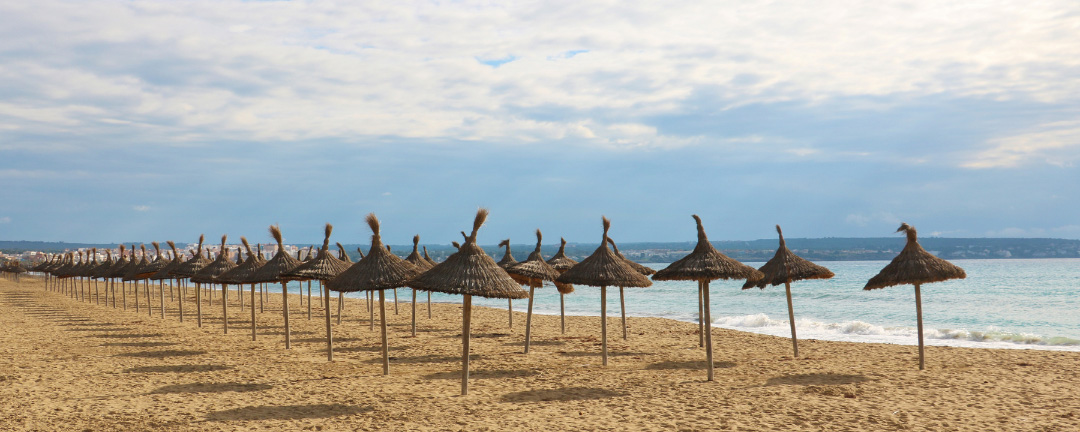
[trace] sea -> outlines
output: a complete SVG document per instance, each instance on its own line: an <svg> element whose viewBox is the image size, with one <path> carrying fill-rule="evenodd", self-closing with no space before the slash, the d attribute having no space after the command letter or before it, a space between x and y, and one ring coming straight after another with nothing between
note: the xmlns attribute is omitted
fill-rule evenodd
<svg viewBox="0 0 1080 432"><path fill-rule="evenodd" d="M1080 259L999 259L995 260L951 260L966 271L967 278L923 285L921 291L926 345L942 346L1080 351ZM917 345L917 325L913 285L903 285L864 292L863 285L889 261L818 261L837 275L831 279L793 282L791 287L797 334L800 339ZM718 280L710 283L712 326L755 333L789 337L790 333L784 285L742 290L743 280ZM635 317L658 317L696 323L698 319L697 283L692 281L655 281L650 288L625 288L626 314ZM564 297L567 315L600 316L600 288L575 285L575 292ZM535 290L534 314L559 315L559 294L552 285ZM608 317L619 317L619 288L608 287ZM507 300L474 297L474 305L507 308ZM432 302L461 303L461 296L433 293ZM402 303L411 300L411 290L402 287L397 293ZM513 301L513 310L527 312L528 300ZM643 263L654 269L665 268L667 264ZM749 266L760 267L762 262L746 262ZM350 297L363 298L363 293L353 293ZM426 301L426 292L417 296Z"/></svg>

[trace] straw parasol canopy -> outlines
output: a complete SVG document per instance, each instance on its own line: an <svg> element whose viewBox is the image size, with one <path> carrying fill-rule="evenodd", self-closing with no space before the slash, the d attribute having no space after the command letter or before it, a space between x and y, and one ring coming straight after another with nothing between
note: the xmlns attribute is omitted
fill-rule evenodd
<svg viewBox="0 0 1080 432"><path fill-rule="evenodd" d="M333 229L333 225L326 223L324 231L324 242L318 253L315 257L304 262L299 266L287 273L287 276L305 279L313 279L323 281L329 281L349 268L348 263L343 261L332 255L329 251L329 239Z"/></svg>
<svg viewBox="0 0 1080 432"><path fill-rule="evenodd" d="M435 266L419 254L419 242L420 238L419 235L414 235L413 240L413 248L412 253L404 260L420 269L421 271L425 271Z"/></svg>
<svg viewBox="0 0 1080 432"><path fill-rule="evenodd" d="M463 314L462 395L468 395L469 353L472 295L491 298L525 298L528 294L489 256L476 243L476 237L479 229L486 220L489 213L487 209L480 208L474 219L472 232L454 254L450 255L446 260L411 280L407 285L416 289L453 294L460 294L464 296Z"/></svg>
<svg viewBox="0 0 1080 432"><path fill-rule="evenodd" d="M163 280L176 278L169 273L184 262L173 241L170 240L166 242L172 252L172 259L168 260L163 267L149 277L150 280Z"/></svg>
<svg viewBox="0 0 1080 432"><path fill-rule="evenodd" d="M385 300L384 290L406 286L407 282L422 271L419 268L395 255L383 246L380 233L380 223L373 212L366 216L366 221L373 232L370 249L367 255L335 278L327 282L328 289L341 292L374 291L379 291L379 305L381 322L383 365L384 376L389 374L389 361L386 331Z"/></svg>
<svg viewBox="0 0 1080 432"><path fill-rule="evenodd" d="M146 257L146 251L145 244L140 245L141 253L139 259L132 259L122 270L122 274L118 275L122 281L129 281L136 280L136 274L139 269L149 263ZM135 244L132 244L131 249L134 255Z"/></svg>
<svg viewBox="0 0 1080 432"><path fill-rule="evenodd" d="M537 228L536 233L537 241L535 249L529 256L527 260L514 265L506 270L513 276L519 276L514 280L519 280L524 279L526 284L530 286L527 314L526 335L524 349L524 353L528 354L531 341L531 322L534 299L534 289L542 286L543 281L553 281L561 274L547 263L543 258L541 251L542 239L542 232Z"/></svg>
<svg viewBox="0 0 1080 432"><path fill-rule="evenodd" d="M633 287L647 287L652 285L651 281L645 276L630 266L626 260L616 255L608 246L608 232L610 228L610 220L602 216L603 233L601 244L589 257L560 275L556 282L599 286L601 290L602 342L602 359L603 365L607 366L607 349L606 286Z"/></svg>
<svg viewBox="0 0 1080 432"><path fill-rule="evenodd" d="M343 245L339 242L337 242L336 245L339 251L338 256L339 260L348 263L352 263L352 261L345 249Z"/></svg>
<svg viewBox="0 0 1080 432"><path fill-rule="evenodd" d="M638 272L646 276L656 273L656 270L650 268L646 266L640 264L632 260L627 259L619 250L616 244L613 240L609 238L608 242L612 247L614 254L625 261Z"/></svg>
<svg viewBox="0 0 1080 432"><path fill-rule="evenodd" d="M155 259L138 270L136 276L139 279L147 279L157 274L160 270L169 265L172 261L165 258L161 251L159 242L155 241L151 243L155 250Z"/></svg>
<svg viewBox="0 0 1080 432"><path fill-rule="evenodd" d="M907 239L904 249L885 267L876 275L869 280L863 290L870 290L905 284L914 284L915 292L919 346L919 370L925 369L924 355L924 341L921 302L921 284L966 278L966 274L963 269L935 256L924 250L918 242L916 228L903 222L896 232L905 231Z"/></svg>
<svg viewBox="0 0 1080 432"><path fill-rule="evenodd" d="M921 247L918 242L916 229L904 222L896 232L906 232L907 240L904 249L885 267L876 275L869 280L863 290L873 290L898 285L909 284L918 285L955 279L963 279L967 276L963 269L931 254Z"/></svg>
<svg viewBox="0 0 1080 432"><path fill-rule="evenodd" d="M560 246L558 252L546 262L561 273L569 269L578 263L578 262L568 257L565 253L565 247L567 243L565 238L560 238Z"/></svg>
<svg viewBox="0 0 1080 432"><path fill-rule="evenodd" d="M423 249L423 256L425 260L429 262L432 266L436 265L438 263L433 259L432 259L428 253L426 246L424 246Z"/></svg>
<svg viewBox="0 0 1080 432"><path fill-rule="evenodd" d="M216 277L224 273L237 267L237 264L230 260L228 251L226 247L227 235L223 235L221 239L221 245L216 259L204 267L191 277L191 281L199 283L225 283L217 280Z"/></svg>
<svg viewBox="0 0 1080 432"><path fill-rule="evenodd" d="M301 262L287 253L284 247L282 235L279 227L270 225L269 230L278 247L276 255L254 271L247 283L280 282L282 286L283 301L282 305L284 320L286 349L291 349L291 341L289 315L287 285L287 281L298 279L286 275L291 271L300 266Z"/></svg>
<svg viewBox="0 0 1080 432"><path fill-rule="evenodd" d="M249 281L254 271L263 265L266 260L252 250L246 238L242 236L241 240L246 256L245 260L231 269L220 274L213 280L218 283L235 284L239 285L250 283Z"/></svg>
<svg viewBox="0 0 1080 432"><path fill-rule="evenodd" d="M199 240L197 248L193 256L189 259L176 267L170 274L177 276L188 278L194 275L211 262L210 260L202 256L203 249L204 235L200 234Z"/></svg>

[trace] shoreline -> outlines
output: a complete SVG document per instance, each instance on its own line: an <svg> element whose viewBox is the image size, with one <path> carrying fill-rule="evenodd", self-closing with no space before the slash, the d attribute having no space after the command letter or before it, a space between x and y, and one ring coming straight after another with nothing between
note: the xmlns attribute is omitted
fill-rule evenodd
<svg viewBox="0 0 1080 432"><path fill-rule="evenodd" d="M927 371L918 372L916 348L902 345L800 340L801 359L792 358L790 339L715 328L716 382L705 382L704 350L698 347L697 325L663 318L628 318L630 340L622 341L618 317L609 317L611 367L600 367L599 317L568 316L568 332L561 335L557 315L534 315L532 353L522 354L525 314L516 312L510 329L506 309L474 308L472 352L473 370L470 396L459 397L461 339L460 305L433 302L433 319L427 319L425 304L418 304L418 337L411 337L409 303L396 316L388 306L391 375L381 375L378 331L370 332L363 300L347 299L342 325L334 325L335 362L326 362L323 317L316 305L310 322L292 294L293 350L283 349L279 290L257 319L260 329L256 342L250 338L250 314L230 305L230 333L222 334L220 302L204 309L204 327L198 328L192 318L179 323L171 302L165 319L78 301L43 289L40 281L18 285L6 280L0 282L0 356L10 366L0 374L1 429L8 430L401 430L612 430L632 428L646 430L1072 430L1080 427L1080 352L927 347Z"/></svg>

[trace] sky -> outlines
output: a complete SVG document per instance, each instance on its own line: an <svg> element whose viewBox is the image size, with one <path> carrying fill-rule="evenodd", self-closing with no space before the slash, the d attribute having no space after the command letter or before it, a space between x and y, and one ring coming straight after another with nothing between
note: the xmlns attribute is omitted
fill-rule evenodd
<svg viewBox="0 0 1080 432"><path fill-rule="evenodd" d="M1080 238L1080 3L1073 1L926 1L476 1L311 2L291 1L66 1L0 2L0 239L84 242L193 241L202 233L268 242L267 226L279 223L287 242L318 242L326 222L335 224L334 241L362 244L371 234L362 218L372 211L380 217L386 243L448 243L469 229L478 206L492 211L478 241L530 243L537 227L552 241L599 242L602 214L612 219L611 236L623 242L690 241L697 237L690 214L699 214L712 240L772 239L779 223L788 237L886 237L903 221L915 225L923 236Z"/></svg>

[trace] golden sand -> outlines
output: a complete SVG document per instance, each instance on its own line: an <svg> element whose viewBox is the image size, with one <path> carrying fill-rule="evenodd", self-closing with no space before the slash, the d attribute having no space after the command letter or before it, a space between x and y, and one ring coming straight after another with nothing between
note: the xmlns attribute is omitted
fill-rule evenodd
<svg viewBox="0 0 1080 432"><path fill-rule="evenodd" d="M335 362L326 362L323 313L317 302L310 320L297 295L290 298L293 349L284 349L279 286L273 286L266 312L258 314L258 340L251 341L250 312L230 303L230 332L223 335L220 302L204 306L203 328L196 327L193 292L185 305L186 322L178 322L176 303L166 300L166 318L135 312L130 293L128 310L83 302L46 289L40 280L0 283L0 430L80 431L239 430L866 430L1080 431L1080 353L927 347L927 371L918 371L917 347L805 340L800 343L802 358L792 359L789 339L714 329L716 382L705 382L704 358L695 324L648 318L629 318L630 340L622 341L617 318L610 319L611 366L600 366L599 317L568 317L568 332L560 335L558 316L535 316L531 354L522 354L525 315L517 314L510 329L506 310L474 308L470 395L460 396L461 306L435 303L431 320L421 304L417 338L410 335L410 306L403 297L397 315L388 304L391 365L388 377L382 374L379 332L370 330L364 301L347 299L343 324L334 326Z"/></svg>

